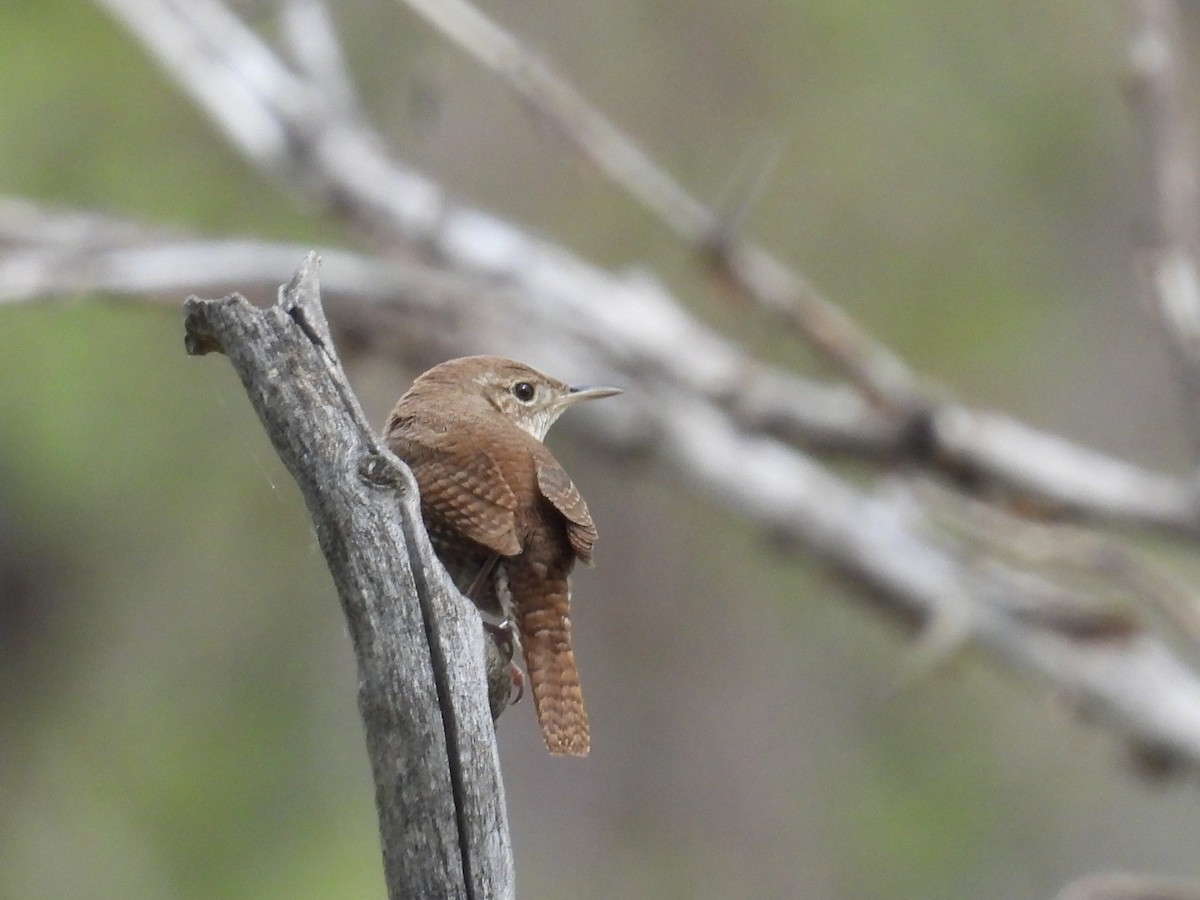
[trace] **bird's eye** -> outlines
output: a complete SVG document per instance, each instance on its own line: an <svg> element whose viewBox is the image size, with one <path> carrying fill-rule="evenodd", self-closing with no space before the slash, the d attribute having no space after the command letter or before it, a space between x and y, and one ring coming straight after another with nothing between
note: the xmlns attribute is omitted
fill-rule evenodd
<svg viewBox="0 0 1200 900"><path fill-rule="evenodd" d="M535 397L535 388L530 382L524 381L519 381L512 385L511 390L512 395L519 401L523 403L528 403Z"/></svg>

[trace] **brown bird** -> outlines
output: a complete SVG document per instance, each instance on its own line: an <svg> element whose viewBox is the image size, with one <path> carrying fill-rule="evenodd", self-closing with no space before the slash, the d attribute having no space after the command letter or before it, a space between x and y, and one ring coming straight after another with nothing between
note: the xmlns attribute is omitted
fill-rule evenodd
<svg viewBox="0 0 1200 900"><path fill-rule="evenodd" d="M590 748L589 727L571 643L569 576L577 559L590 564L597 531L585 503L569 476L542 442L554 421L574 403L621 393L610 387L573 388L518 362L498 357L476 356L447 361L420 375L392 411L383 434L390 448L411 467L420 489L422 515L434 549L456 584L482 611L516 623L543 739L551 754L585 756Z"/></svg>

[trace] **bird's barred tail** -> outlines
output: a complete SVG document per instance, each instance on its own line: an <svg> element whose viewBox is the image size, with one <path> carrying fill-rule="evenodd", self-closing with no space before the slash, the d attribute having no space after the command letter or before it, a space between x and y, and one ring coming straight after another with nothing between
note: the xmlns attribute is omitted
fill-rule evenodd
<svg viewBox="0 0 1200 900"><path fill-rule="evenodd" d="M560 584L547 585L535 602L517 605L522 646L538 720L546 747L554 755L586 756L590 748L589 725L570 639L569 590L565 577Z"/></svg>

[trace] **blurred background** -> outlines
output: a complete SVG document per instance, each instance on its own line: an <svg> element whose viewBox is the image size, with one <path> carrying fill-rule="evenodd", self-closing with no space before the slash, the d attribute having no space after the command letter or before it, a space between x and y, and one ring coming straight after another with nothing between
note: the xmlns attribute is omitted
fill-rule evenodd
<svg viewBox="0 0 1200 900"><path fill-rule="evenodd" d="M352 898L384 896L372 787L355 705L356 675L341 612L298 491L276 459L227 361L184 356L179 296L151 304L83 294L69 301L0 308L0 898ZM1080 721L1067 703L967 652L924 679L901 685L909 638L811 560L780 556L762 534L703 497L684 496L668 471L592 451L563 425L549 441L588 499L601 534L596 565L575 580L577 650L593 722L594 751L586 761L552 759L543 752L528 702L498 723L521 898L1049 898L1068 880L1101 868L1200 877L1200 794L1195 783L1141 777L1111 734ZM494 1L480 5L558 67L700 198L728 210L748 209L746 232L798 268L922 371L973 405L994 408L1141 464L1179 471L1190 463L1179 400L1153 316L1141 303L1134 258L1146 192L1141 146L1122 92L1128 41L1121 6L1092 2L864 3L824 0L729 4L716 0ZM0 192L214 236L249 236L355 249L357 237L242 161L122 29L95 6L62 0L8 0L0 6ZM504 89L397 3L344 0L334 8L369 113L398 155L442 182L455 197L513 220L610 269L649 269L706 320L766 357L818 374L805 352L742 309L723 307L677 241L536 123ZM348 370L376 425L415 373L407 359L351 358ZM1146 549L1197 578L1183 547L1146 543ZM239 11L269 28L270 4L242 3ZM580 383L592 372L554 371Z"/></svg>

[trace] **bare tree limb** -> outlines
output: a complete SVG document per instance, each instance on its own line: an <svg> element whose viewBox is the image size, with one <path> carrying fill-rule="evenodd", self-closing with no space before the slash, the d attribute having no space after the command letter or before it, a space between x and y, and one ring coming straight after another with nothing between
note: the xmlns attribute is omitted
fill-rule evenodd
<svg viewBox="0 0 1200 900"><path fill-rule="evenodd" d="M282 29L293 58L309 79L320 86L320 92L329 98L339 109L358 110L360 106L357 94L333 19L327 4L320 0L284 0L280 8Z"/></svg>
<svg viewBox="0 0 1200 900"><path fill-rule="evenodd" d="M628 379L672 383L728 406L734 415L753 408L756 418L743 421L751 429L768 420L788 439L805 430L804 396L778 387L795 381L748 358L742 349L696 322L659 284L646 277L617 277L600 271L562 250L485 213L449 203L438 186L383 154L383 143L366 125L292 72L248 29L213 0L200 4L174 4L165 0L99 0L132 28L244 153L275 175L297 174L301 184L369 234L378 234L381 246L400 240L424 249L442 266L504 290L508 304L528 310L524 323L549 321L556 331L566 328ZM934 404L923 415L873 417L873 433L889 435L891 459L901 454L917 464L933 465L985 488L992 484L1014 492L1049 492L1052 506L1066 513L1109 520L1128 504L1134 521L1194 535L1200 526L1200 499L1188 485L1166 477L1133 478L1136 468L996 416L949 404ZM838 390L855 422L864 421L864 404L845 389ZM211 92L212 80L239 79L243 87L216 97ZM496 316L493 323L504 333L510 316ZM216 39L233 30L230 41Z"/></svg>
<svg viewBox="0 0 1200 900"><path fill-rule="evenodd" d="M813 346L843 371L875 404L903 417L924 406L918 396L914 377L898 356L860 328L845 311L822 296L811 284L753 244L737 241L716 212L697 200L569 83L466 0L401 0L501 79L615 183L654 214L699 255L712 263L727 284L806 336Z"/></svg>
<svg viewBox="0 0 1200 900"><path fill-rule="evenodd" d="M735 417L681 385L659 378L652 394L641 397L649 421L631 429L611 420L603 437L618 444L651 428L655 444L704 493L713 495L766 526L815 547L829 561L875 591L879 604L906 620L917 623L956 622L964 640L975 639L1016 668L1032 672L1103 713L1140 744L1171 748L1171 755L1200 762L1200 696L1195 677L1153 639L1136 636L1105 644L1052 626L1047 617L1029 614L1043 605L1060 606L1063 592L1045 579L1030 579L1011 569L990 567L940 542L916 511L886 495L868 497L840 482L782 442L746 433ZM1150 487L1154 477L1133 469L1121 479L1122 465L1102 458L1098 464L1096 482L1117 493L1122 482L1133 497ZM408 284L424 304L432 299L454 304L461 316L495 309L495 305L474 303L471 291L426 294L429 283ZM1079 474L1079 461L1035 442L1031 456L1049 467L1069 462L1066 472ZM542 340L568 354L595 352L551 325ZM1019 459L1031 449L1005 439L997 442ZM404 273L405 265L376 263L381 272ZM165 277L176 278L174 263L157 269ZM1097 677L1099 659L1106 660L1104 671L1119 678ZM469 318L461 326L469 333L483 326ZM1168 479L1164 479L1160 500L1172 497ZM1061 473L1047 481L1051 487L1064 480ZM749 471L755 478L733 477L732 473ZM401 294L393 302L408 303Z"/></svg>
<svg viewBox="0 0 1200 900"><path fill-rule="evenodd" d="M1056 895L1055 900L1200 900L1200 882L1115 872L1106 872L1085 877L1072 882Z"/></svg>
<svg viewBox="0 0 1200 900"><path fill-rule="evenodd" d="M1004 416L946 402L931 419L923 439L864 400L853 388L806 379L750 360L733 343L696 323L658 283L644 277L616 277L533 243L512 226L490 220L474 229L462 226L452 239L468 256L481 257L488 243L499 241L514 256L476 272L474 268L443 269L416 262L378 259L335 249L323 252L324 291L338 298L333 322L352 329L354 319L370 319L357 339L382 352L424 345L442 355L463 351L480 329L499 336L512 331L511 320L521 321L520 336L509 334L516 355L555 352L569 336L572 352L598 356L596 363L648 388L666 383L725 412L739 427L814 451L928 464L955 477L1042 502L1066 517L1151 528L1193 538L1200 530L1196 487L1189 481L1154 472L1077 445ZM0 239L12 249L0 249L0 303L28 301L89 290L169 298L186 290L271 290L303 250L298 245L193 239L87 213L55 211L9 198L0 200ZM521 259L540 262L524 284L514 285L506 267ZM432 323L414 340L414 323ZM653 410L644 404L640 415L653 419ZM624 415L619 411L601 418L610 422ZM621 442L615 430L607 439Z"/></svg>
<svg viewBox="0 0 1200 900"><path fill-rule="evenodd" d="M1195 443L1200 447L1200 273L1197 268L1197 211L1200 207L1200 179L1193 119L1187 112L1190 105L1184 94L1185 79L1179 57L1180 34L1179 11L1173 0L1128 0L1134 26L1130 42L1130 98L1146 143L1151 189L1149 244L1142 253L1148 295L1152 298L1174 354L1185 391L1188 418Z"/></svg>
<svg viewBox="0 0 1200 900"><path fill-rule="evenodd" d="M1137 747L1153 748L1159 758L1194 768L1200 765L1200 679L1159 640L1141 631L1098 639L1078 629L1064 629L1037 611L1060 606L1068 591L1044 578L962 551L940 539L917 505L883 493L871 497L846 485L815 464L788 451L776 442L740 435L711 411L677 400L664 405L664 429L672 452L686 461L687 476L706 492L771 524L778 532L813 548L836 567L878 592L875 596L886 610L928 629L945 622L1010 666L1041 678L1131 738Z"/></svg>
<svg viewBox="0 0 1200 900"><path fill-rule="evenodd" d="M376 134L320 86L292 71L261 40L214 0L99 0L132 28L241 150L273 176L287 175L380 244L413 246L464 289L442 295L449 304L482 290L490 302L460 303L435 349L477 350L484 334L489 348L549 360L571 355L578 366L619 379L628 387L625 407L579 416L615 443L656 453L699 490L810 548L868 588L883 608L921 627L974 642L1015 669L1059 688L1139 746L1190 766L1200 765L1200 679L1158 639L1136 627L1102 637L1070 629L1040 611L1060 609L1071 592L1048 576L978 553L938 529L920 500L907 491L862 489L830 473L799 450L809 441L845 439L846 445L944 473L972 490L1029 495L1063 515L1161 527L1194 539L1199 529L1196 492L1190 482L1143 470L1000 417L941 401L895 411L852 375L853 385L817 385L761 364L732 342L701 326L652 278L609 274L493 216L449 202L436 184L387 157ZM394 340L405 326L394 321L389 328L373 328L366 340ZM912 381L905 370L899 404L905 407ZM238 82L238 88L214 93L213 83ZM875 393L889 394L885 377Z"/></svg>
<svg viewBox="0 0 1200 900"><path fill-rule="evenodd" d="M925 505L947 515L954 527L967 533L972 541L998 557L1046 570L1064 573L1083 590L1098 596L1086 607L1091 623L1081 626L1094 633L1117 633L1130 631L1131 615L1111 605L1118 596L1130 596L1162 611L1195 646L1200 647L1200 596L1150 561L1127 542L1075 525L1037 521L1011 513L996 505L965 497L929 480L917 486L924 493L934 492L938 497ZM1074 610L1069 617L1076 622L1082 621Z"/></svg>
<svg viewBox="0 0 1200 900"><path fill-rule="evenodd" d="M314 253L270 309L258 310L236 294L219 301L190 298L185 306L188 353L224 352L233 364L275 448L302 490L341 600L353 642L360 677L359 702L375 784L389 897L513 897L513 871L502 785L484 674L485 641L477 611L456 592L433 554L421 523L418 493L410 472L384 448L364 419L334 353L320 303Z"/></svg>
<svg viewBox="0 0 1200 900"><path fill-rule="evenodd" d="M980 476L1010 490L1045 498L1063 513L1108 516L1098 508L1122 508L1153 496L1152 505L1190 533L1200 527L1197 491L1170 480L1144 479L1133 469L1001 417L920 396L916 380L899 358L864 332L804 280L759 247L724 237L719 217L693 197L563 78L466 0L402 0L499 77L618 185L652 211L685 242L711 253L730 286L800 327L815 345L843 367L871 401L893 414L892 436L900 453L915 428L920 453L952 474ZM1163 231L1179 251L1191 245L1179 237L1194 214L1197 181L1191 169L1191 144L1178 112L1178 75L1169 68L1166 0L1138 0L1136 4L1148 10L1146 32L1137 45L1153 43L1156 53L1141 53L1160 65L1142 65L1155 103L1152 136L1157 139L1160 180L1157 193ZM1200 286L1190 254L1175 253L1155 270L1165 317L1197 376L1194 407L1200 417ZM795 403L774 405L775 423L785 426ZM1054 471L1036 472L1027 467L1029 459L1051 460Z"/></svg>

